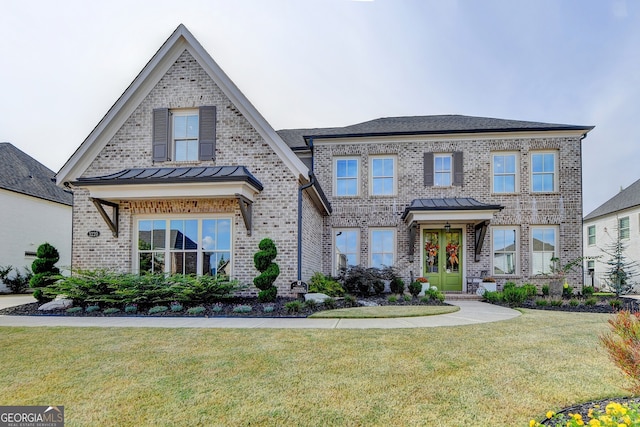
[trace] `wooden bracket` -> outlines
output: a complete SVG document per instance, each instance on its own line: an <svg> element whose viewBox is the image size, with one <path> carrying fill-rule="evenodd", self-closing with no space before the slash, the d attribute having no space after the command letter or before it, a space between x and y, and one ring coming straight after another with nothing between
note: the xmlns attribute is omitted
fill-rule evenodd
<svg viewBox="0 0 640 427"><path fill-rule="evenodd" d="M105 221L112 232L113 236L117 238L118 237L118 233L119 205L115 203L95 198L91 198L92 203L93 202L104 221ZM112 207L112 212L111 217L106 213L104 206Z"/></svg>
<svg viewBox="0 0 640 427"><path fill-rule="evenodd" d="M486 234L487 228L489 221L484 221L480 223L475 225L475 252L474 261L479 263L480 259L480 255L483 245L484 239Z"/></svg>
<svg viewBox="0 0 640 427"><path fill-rule="evenodd" d="M244 196L240 194L235 194L238 201L240 209L247 231L247 235L251 237L252 227L252 202Z"/></svg>

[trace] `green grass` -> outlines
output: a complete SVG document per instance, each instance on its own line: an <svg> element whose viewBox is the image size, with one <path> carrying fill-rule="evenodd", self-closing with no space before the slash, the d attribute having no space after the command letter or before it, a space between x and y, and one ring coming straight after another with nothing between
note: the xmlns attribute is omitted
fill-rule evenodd
<svg viewBox="0 0 640 427"><path fill-rule="evenodd" d="M458 311L460 307L454 306L386 306L364 307L358 307L330 310L317 312L310 316L312 318L384 318L407 317L425 316L445 314Z"/></svg>
<svg viewBox="0 0 640 427"><path fill-rule="evenodd" d="M48 328L0 327L0 405L65 405L66 426L106 425L221 426L268 425L327 426L527 426L530 418L577 403L623 394L624 379L598 342L598 335L608 330L609 315L523 310L523 315L508 321L467 326L387 330L211 329L103 328Z"/></svg>

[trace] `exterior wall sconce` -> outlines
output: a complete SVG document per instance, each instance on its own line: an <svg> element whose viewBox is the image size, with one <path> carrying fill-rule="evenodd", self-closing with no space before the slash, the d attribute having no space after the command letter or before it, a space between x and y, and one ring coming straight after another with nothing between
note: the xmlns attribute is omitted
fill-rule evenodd
<svg viewBox="0 0 640 427"><path fill-rule="evenodd" d="M449 233L451 229L451 225L447 222L444 227L445 231L445 232Z"/></svg>

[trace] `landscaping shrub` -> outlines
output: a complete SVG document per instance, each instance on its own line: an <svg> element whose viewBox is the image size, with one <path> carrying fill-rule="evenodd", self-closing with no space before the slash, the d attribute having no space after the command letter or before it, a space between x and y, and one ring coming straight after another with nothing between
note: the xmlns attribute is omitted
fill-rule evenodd
<svg viewBox="0 0 640 427"><path fill-rule="evenodd" d="M504 296L502 292L498 291L485 291L483 295L483 298L488 301L487 302L495 304L500 303L504 301Z"/></svg>
<svg viewBox="0 0 640 427"><path fill-rule="evenodd" d="M138 309L137 305L135 304L125 305L125 313L136 313Z"/></svg>
<svg viewBox="0 0 640 427"><path fill-rule="evenodd" d="M562 294L563 298L567 298L568 299L572 297L573 295L573 289L569 284L565 282L563 285Z"/></svg>
<svg viewBox="0 0 640 427"><path fill-rule="evenodd" d="M273 261L277 255L277 251L275 243L270 238L265 238L260 241L258 246L260 250L254 254L254 264L256 269L262 273L253 280L254 284L260 291L257 298L261 302L271 302L275 301L277 293L277 288L273 284L280 273L279 266Z"/></svg>
<svg viewBox="0 0 640 427"><path fill-rule="evenodd" d="M77 313L82 311L83 310L82 307L71 307L67 309L64 311L67 313Z"/></svg>
<svg viewBox="0 0 640 427"><path fill-rule="evenodd" d="M398 277L394 277L390 282L390 289L392 293L399 294L403 294L405 289L405 285L404 281L400 278Z"/></svg>
<svg viewBox="0 0 640 427"><path fill-rule="evenodd" d="M221 304L217 303L212 306L212 308L211 308L214 313L219 313L223 311L223 306Z"/></svg>
<svg viewBox="0 0 640 427"><path fill-rule="evenodd" d="M387 299L389 303L394 303L398 301L398 296L396 295L389 295Z"/></svg>
<svg viewBox="0 0 640 427"><path fill-rule="evenodd" d="M303 303L300 301L295 300L295 301L286 302L285 307L288 313L296 313L300 312L303 307Z"/></svg>
<svg viewBox="0 0 640 427"><path fill-rule="evenodd" d="M203 313L207 310L204 307L200 306L195 306L197 307L192 307L187 310L187 314L192 315L198 315Z"/></svg>
<svg viewBox="0 0 640 427"><path fill-rule="evenodd" d="M85 308L85 312L90 313L101 310L99 309L101 308L97 305L90 305L92 306L88 306Z"/></svg>
<svg viewBox="0 0 640 427"><path fill-rule="evenodd" d="M305 307L310 309L313 310L317 307L317 302L314 300L306 300L304 304Z"/></svg>
<svg viewBox="0 0 640 427"><path fill-rule="evenodd" d="M359 265L357 266L351 266L344 272L342 277L344 289L351 294L365 296L378 295L384 292L384 277L380 269L374 268L366 268Z"/></svg>
<svg viewBox="0 0 640 427"><path fill-rule="evenodd" d="M618 299L613 299L609 301L609 305L614 309L620 309L622 306L622 301Z"/></svg>
<svg viewBox="0 0 640 427"><path fill-rule="evenodd" d="M531 284L524 284L522 287L525 291L528 298L532 298L536 296L537 294L537 288L535 285Z"/></svg>
<svg viewBox="0 0 640 427"><path fill-rule="evenodd" d="M158 305L151 308L150 308L148 312L150 315L162 313L168 311L169 309L167 306L163 305Z"/></svg>
<svg viewBox="0 0 640 427"><path fill-rule="evenodd" d="M593 286L584 286L582 290L582 293L585 298L587 298L593 296L595 289Z"/></svg>
<svg viewBox="0 0 640 427"><path fill-rule="evenodd" d="M351 295L345 295L343 300L344 306L348 308L351 307L355 307L358 305L355 297Z"/></svg>
<svg viewBox="0 0 640 427"><path fill-rule="evenodd" d="M121 311L119 308L111 307L112 308L107 308L104 310L103 311L104 314L113 314L117 313Z"/></svg>
<svg viewBox="0 0 640 427"><path fill-rule="evenodd" d="M2 280L12 293L17 294L25 293L29 287L30 281L33 275L29 269L25 267L25 274L21 273L17 268L13 270L16 272L12 277L0 277L1 281ZM0 271L0 275L4 271ZM10 265L9 268L13 268Z"/></svg>
<svg viewBox="0 0 640 427"><path fill-rule="evenodd" d="M428 297L429 301L436 301L440 303L444 302L445 298L445 296L443 292L439 291L437 287L433 286L432 286L427 289L425 293L425 297Z"/></svg>
<svg viewBox="0 0 640 427"><path fill-rule="evenodd" d="M548 305L548 301L545 299L537 299L535 302L536 306L543 307L547 306Z"/></svg>
<svg viewBox="0 0 640 427"><path fill-rule="evenodd" d="M573 307L575 307L579 305L579 301L577 299L573 298L569 301L569 305Z"/></svg>
<svg viewBox="0 0 640 427"><path fill-rule="evenodd" d="M597 298L593 297L592 297L585 299L585 305L590 306L596 305L597 301Z"/></svg>
<svg viewBox="0 0 640 427"><path fill-rule="evenodd" d="M611 359L618 368L620 368L627 378L631 381L631 385L628 389L635 394L640 394L640 363L637 362L640 358L640 313L631 313L628 311L624 310L617 313L613 318L608 321L612 331L601 336L600 340L606 349Z"/></svg>
<svg viewBox="0 0 640 427"><path fill-rule="evenodd" d="M217 276L200 276L176 274L167 277L163 274L148 273L140 275L115 273L104 270L79 270L69 277L62 277L56 282L48 286L42 290L47 297L52 298L60 294L66 295L77 305L89 303L124 305L128 304L157 305L166 305L173 301L194 304L205 304L228 297L234 292L243 288L236 281Z"/></svg>
<svg viewBox="0 0 640 427"><path fill-rule="evenodd" d="M4 282L9 273L13 270L13 267L10 265L6 266L0 266L0 282Z"/></svg>
<svg viewBox="0 0 640 427"><path fill-rule="evenodd" d="M333 298L326 298L323 303L326 308L329 309L335 309L337 306L336 300Z"/></svg>
<svg viewBox="0 0 640 427"><path fill-rule="evenodd" d="M183 309L184 308L182 304L178 302L172 302L170 306L171 311L174 312L181 312Z"/></svg>
<svg viewBox="0 0 640 427"><path fill-rule="evenodd" d="M263 312L266 313L271 313L275 310L275 306L271 305L267 305L263 307Z"/></svg>
<svg viewBox="0 0 640 427"><path fill-rule="evenodd" d="M503 300L510 306L518 306L522 304L528 297L527 290L523 287L518 287L513 284L513 286L506 286L510 283L506 283L503 292Z"/></svg>
<svg viewBox="0 0 640 427"><path fill-rule="evenodd" d="M59 254L56 248L48 243L42 243L37 249L36 255L37 257L33 262L31 268L33 272L33 275L30 279L30 286L35 289L47 287L49 285L55 282L60 271L55 265L59 259ZM47 300L47 295L45 291L33 296L40 302L43 302Z"/></svg>
<svg viewBox="0 0 640 427"><path fill-rule="evenodd" d="M550 290L550 285L546 284L542 286L541 291L543 296L549 296Z"/></svg>
<svg viewBox="0 0 640 427"><path fill-rule="evenodd" d="M408 290L412 297L416 297L421 293L422 289L422 283L418 281L414 281L408 285Z"/></svg>
<svg viewBox="0 0 640 427"><path fill-rule="evenodd" d="M557 307L562 306L563 302L561 299L552 299L550 302L551 306Z"/></svg>
<svg viewBox="0 0 640 427"><path fill-rule="evenodd" d="M345 291L341 284L337 281L330 277L326 276L319 272L314 273L309 282L309 293L322 293L332 297L339 297L344 295Z"/></svg>
<svg viewBox="0 0 640 427"><path fill-rule="evenodd" d="M30 282L32 288L42 288L55 281L55 276L59 274L60 270L55 265L59 260L59 253L56 248L48 243L43 243L38 248L36 254L37 258L33 262L31 267L34 274Z"/></svg>
<svg viewBox="0 0 640 427"><path fill-rule="evenodd" d="M248 313L252 311L252 307L249 305L238 305L233 308L233 312L236 313Z"/></svg>

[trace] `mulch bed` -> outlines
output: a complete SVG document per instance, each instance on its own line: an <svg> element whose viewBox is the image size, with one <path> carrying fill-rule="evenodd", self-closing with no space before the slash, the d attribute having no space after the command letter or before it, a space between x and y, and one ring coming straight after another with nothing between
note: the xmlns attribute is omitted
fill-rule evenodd
<svg viewBox="0 0 640 427"><path fill-rule="evenodd" d="M147 312L152 306L140 306L136 313L126 313L124 307L118 307L122 311L111 314L106 314L101 310L86 313L84 305L82 311L69 313L65 310L39 311L38 307L42 304L32 303L0 310L0 315L54 316L87 317L159 316L164 317L291 317L304 318L318 311L328 310L323 304L309 305L303 303L302 307L296 313L287 308L286 304L293 301L302 301L291 298L278 298L274 303L259 303L256 298L231 298L214 304L205 304L199 305L206 310L199 314L187 314L188 306L184 306L183 310L174 313L171 309L164 312L153 314ZM405 301L401 298L396 302L389 302L386 296L375 297L357 298L358 306L393 305L399 306L408 305L444 305L434 302L426 303L415 297L410 301ZM335 308L341 308L350 307L343 298L335 298ZM251 311L239 311L238 307L251 307Z"/></svg>

